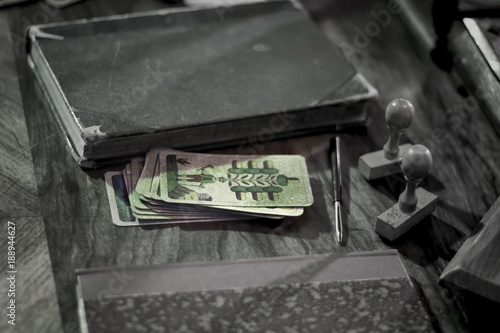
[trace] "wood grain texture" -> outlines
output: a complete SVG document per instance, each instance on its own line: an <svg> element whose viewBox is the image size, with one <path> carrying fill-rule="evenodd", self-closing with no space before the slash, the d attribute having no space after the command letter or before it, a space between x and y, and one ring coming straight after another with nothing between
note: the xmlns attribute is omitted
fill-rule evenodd
<svg viewBox="0 0 500 333"><path fill-rule="evenodd" d="M393 248L398 249L435 327L444 332L466 332L470 329L463 308L463 299L437 283L440 274L469 234L499 195L500 185L500 152L497 148L500 139L473 99L460 97L446 74L439 71L422 51L399 16L392 14L390 22L363 47L355 46L356 28L364 29L369 22L375 21L371 12L387 9L387 2L362 0L342 1L309 0L303 2L331 40L343 46L350 61L380 91L380 100L366 107L370 117L366 130L349 131L342 134L341 147L344 215L348 223L347 247L339 247L334 238L331 174L328 158L328 143L333 134L322 134L285 140L254 141L247 152L281 154L300 154L306 156L315 202L301 217L285 219L281 224L270 224L266 221L200 224L168 227L120 228L112 225L106 196L103 175L108 169L84 171L77 166L65 146L64 139L43 102L26 67L26 60L21 51L17 54L30 141L42 204L41 208L47 231L61 312L66 331L74 331L77 324L74 269L84 267L152 265L173 262L202 261L338 252L366 251ZM382 148L388 136L383 110L388 102L399 97L406 98L414 104L416 112L412 126L406 131L402 141L423 144L433 153L434 165L431 175L422 182L422 187L439 196L440 202L432 215L395 242L385 242L374 232L376 217L394 204L404 187L404 178L396 175L369 182L356 170L359 156ZM157 8L161 3L152 1L103 1L84 1L58 12L49 19L55 21ZM23 17L31 18L39 8L36 4L22 8L22 13L11 20L13 28L21 30ZM236 146L216 152L241 154L241 147Z"/></svg>
<svg viewBox="0 0 500 333"><path fill-rule="evenodd" d="M42 217L22 217L18 218L1 219L2 230L1 235L0 249L1 253L6 255L8 251L7 234L7 222L15 224L15 268L17 272L15 276L15 297L7 298L7 291L10 286L7 277L11 275L4 272L9 271L6 258L2 260L1 271L6 275L0 281L0 287L2 294L3 306L11 299L15 300L16 309L15 326L9 325L4 317L0 322L0 332L45 332L49 333L62 332L62 323L56 293L56 287L52 272L48 246Z"/></svg>
<svg viewBox="0 0 500 333"><path fill-rule="evenodd" d="M13 50L14 41L10 34L8 16L13 10L0 13L0 94L0 200L0 213L1 231L0 250L3 256L1 263L2 275L0 281L2 307L7 306L8 298L7 262L8 244L7 222L15 223L16 229L15 247L16 275L16 326L8 324L5 314L0 322L0 332L62 332L62 324L43 219L41 215L40 204L35 178L21 95Z"/></svg>
<svg viewBox="0 0 500 333"><path fill-rule="evenodd" d="M10 40L8 22L4 14L0 16L0 44L2 48L0 55L0 129L1 136L0 145L0 218L9 217L18 217L39 215L39 202L25 121L23 107L15 63L15 59Z"/></svg>

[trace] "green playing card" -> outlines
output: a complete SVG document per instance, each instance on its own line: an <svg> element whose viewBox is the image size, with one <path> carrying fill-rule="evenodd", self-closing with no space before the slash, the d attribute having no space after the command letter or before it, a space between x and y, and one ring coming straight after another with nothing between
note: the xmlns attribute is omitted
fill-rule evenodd
<svg viewBox="0 0 500 333"><path fill-rule="evenodd" d="M204 222L245 220L253 218L250 216L236 216L232 215L226 216L220 216L200 215L197 217L178 215L173 217L165 216L158 212L156 218L149 216L144 216L140 217L134 216L128 201L124 178L121 172L116 172L113 171L105 173L106 188L110 207L112 221L115 225L122 226L156 225L165 224L195 223Z"/></svg>
<svg viewBox="0 0 500 333"><path fill-rule="evenodd" d="M140 195L151 198L158 199L160 198L154 189L157 188L154 183L156 183L157 177L159 173L159 167L158 158L160 150L154 149L147 154L145 162L142 172L136 186L135 190L139 196Z"/></svg>
<svg viewBox="0 0 500 333"><path fill-rule="evenodd" d="M313 204L313 198L304 157L297 155L273 155L261 156L201 154L164 150L159 155L159 160L161 167L160 179L161 197L163 201L174 203L235 206L244 207L304 207Z"/></svg>
<svg viewBox="0 0 500 333"><path fill-rule="evenodd" d="M131 190L135 189L139 180L140 176L142 173L144 167L145 159L143 158L133 158L130 163L131 167Z"/></svg>

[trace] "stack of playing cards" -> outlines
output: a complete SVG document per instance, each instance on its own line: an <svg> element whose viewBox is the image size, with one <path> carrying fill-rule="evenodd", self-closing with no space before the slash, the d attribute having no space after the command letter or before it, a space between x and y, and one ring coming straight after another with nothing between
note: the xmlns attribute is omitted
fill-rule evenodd
<svg viewBox="0 0 500 333"><path fill-rule="evenodd" d="M303 212L303 207L310 206L313 202L313 198L304 157L297 155L270 155L262 156L201 154L162 149L153 149L144 158L133 158L122 172L109 172L105 174L108 195L113 223L122 226L195 222L230 221L258 218L280 219L289 216L300 216Z"/></svg>

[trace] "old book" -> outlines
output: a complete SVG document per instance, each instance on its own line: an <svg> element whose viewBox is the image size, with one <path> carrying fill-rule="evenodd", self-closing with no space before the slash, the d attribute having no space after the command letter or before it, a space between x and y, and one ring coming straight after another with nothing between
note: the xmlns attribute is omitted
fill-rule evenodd
<svg viewBox="0 0 500 333"><path fill-rule="evenodd" d="M80 321L83 332L148 332L160 327L168 331L190 331L195 332L284 331L284 327L293 332L358 331L379 331L432 332L433 328L395 250L343 254L332 254L195 263L178 263L161 266L106 269L86 269L77 271L77 287Z"/></svg>
<svg viewBox="0 0 500 333"><path fill-rule="evenodd" d="M0 0L0 7L7 6L15 5L17 4L21 4L21 3L29 1L30 0Z"/></svg>
<svg viewBox="0 0 500 333"><path fill-rule="evenodd" d="M442 273L440 280L446 283L450 283L456 287L467 290L496 302L500 303L500 197L496 201L461 247Z"/></svg>
<svg viewBox="0 0 500 333"><path fill-rule="evenodd" d="M198 149L230 144L237 145L238 153L243 153L250 143L265 143L280 137L296 135L326 127L359 124L365 121L364 103L376 96L376 90L348 64L338 50L317 28L302 10L290 1L272 1L221 8L190 9L182 8L127 15L34 26L29 29L29 62L61 126L66 133L71 150L82 167L92 167L107 161L144 152L157 145L173 148Z"/></svg>
<svg viewBox="0 0 500 333"><path fill-rule="evenodd" d="M68 6L77 2L78 2L83 0L46 0L42 1L38 1L40 2L40 7L45 10L45 3L55 8L60 8ZM0 7L14 5L21 4L27 2L34 2L31 0L0 0Z"/></svg>
<svg viewBox="0 0 500 333"><path fill-rule="evenodd" d="M460 14L451 22L446 36L441 36L441 44L446 40L446 45L440 44L443 53L447 51L449 59L442 53L440 61L450 62L448 64L442 63L446 69L449 65L452 76L458 75L470 94L476 97L479 105L499 134L500 132L500 88L500 6L498 2L486 0L482 1L461 0L456 4L456 8ZM446 2L442 3L440 10L432 10L433 1L396 0L401 7L403 16L424 49L430 52L436 47L437 36L433 24L433 15L437 16L447 14L439 11L446 11ZM449 2L449 12L453 11L453 3ZM476 107L475 101L471 101L472 107ZM472 15L469 17L459 18L465 15Z"/></svg>
<svg viewBox="0 0 500 333"><path fill-rule="evenodd" d="M470 93L476 97L479 105L483 110L497 132L500 134L500 110L498 106L500 102L500 40L499 36L500 28L500 18L464 18L462 25L455 27L453 34L453 38L450 44L450 49L454 57L456 69Z"/></svg>

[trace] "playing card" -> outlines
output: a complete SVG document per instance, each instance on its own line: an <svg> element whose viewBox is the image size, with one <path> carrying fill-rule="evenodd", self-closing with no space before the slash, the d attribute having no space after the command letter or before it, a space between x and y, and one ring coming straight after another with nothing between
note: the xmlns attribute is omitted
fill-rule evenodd
<svg viewBox="0 0 500 333"><path fill-rule="evenodd" d="M146 159L146 168L143 175L141 175L141 185L139 190L133 194L131 201L132 209L137 216L142 215L155 215L159 211L174 213L181 210L184 214L200 214L204 215L209 214L232 214L229 212L210 212L210 210L216 209L236 212L240 214L257 217L280 218L287 216L300 216L303 212L303 208L287 207L282 208L248 207L218 206L206 206L174 204L159 200L161 192L159 172L165 173L166 164L158 166L159 158L156 157L159 151L155 150L150 153Z"/></svg>
<svg viewBox="0 0 500 333"><path fill-rule="evenodd" d="M106 187L111 213L112 221L115 225L122 226L130 226L168 224L193 223L223 221L229 221L244 220L252 218L248 216L225 216L214 218L201 216L197 218L193 218L187 219L182 216L178 218L172 218L164 217L156 220L152 219L148 216L147 219L139 219L135 217L129 205L124 179L121 172L107 172L105 175Z"/></svg>
<svg viewBox="0 0 500 333"><path fill-rule="evenodd" d="M247 156L243 155L215 155L187 153L170 150L154 149L147 154L146 158L134 158L127 164L122 172L111 172L106 174L107 189L113 221L117 225L175 224L189 222L231 221L258 218L280 219L286 216L299 216L304 212L302 207L312 204L312 195L304 158L296 155Z"/></svg>
<svg viewBox="0 0 500 333"><path fill-rule="evenodd" d="M222 213L212 212L198 208L193 205L186 207L186 205L171 205L168 207L160 207L164 202L156 199L159 198L160 172L158 158L159 151L153 149L148 155L144 164L142 163L141 159L136 159L130 162L130 168L134 178L130 183L135 183L135 178L138 178L136 187L130 196L131 209L137 218L162 220L166 218L171 219L178 218L189 219L214 217L224 218L228 219L228 214L224 215ZM144 171L138 176L139 171ZM137 191L138 187L141 190Z"/></svg>
<svg viewBox="0 0 500 333"><path fill-rule="evenodd" d="M135 217L133 214L128 201L128 197L123 176L121 172L107 172L105 175L106 186L111 213L113 223L119 225L126 225L137 222Z"/></svg>
<svg viewBox="0 0 500 333"><path fill-rule="evenodd" d="M313 201L305 160L302 156L294 155L277 155L259 156L200 154L166 150L160 152L159 157L161 168L160 180L161 200L172 203L249 207L303 207L311 205Z"/></svg>
<svg viewBox="0 0 500 333"><path fill-rule="evenodd" d="M153 190L153 185L159 184L159 180L154 181L159 175L159 163L158 159L160 150L154 149L149 152L145 160L145 163L141 174L135 189L138 194L149 198L160 199L160 198L156 192L157 189ZM155 181L155 184L152 183Z"/></svg>
<svg viewBox="0 0 500 333"><path fill-rule="evenodd" d="M131 166L129 162L123 170L122 169L122 174L124 181L125 187L128 195L129 203L131 199L131 194L133 190L131 182Z"/></svg>
<svg viewBox="0 0 500 333"><path fill-rule="evenodd" d="M141 179L143 187L148 189L148 195L153 196L156 192L155 186L158 186L159 182L159 164L155 161L156 155L156 151L152 151L148 156L147 161L149 161L148 165L144 165L144 159L138 158L132 159L131 163L127 164L125 170L122 174L125 175L130 176L129 181L124 177L126 187L129 194L129 198L130 208L134 216L139 219L156 220L169 220L177 218L188 219L200 218L200 214L191 214L188 212L181 212L177 214L168 214L167 210L164 212L153 211L150 207L146 206L133 186L133 183L138 184L140 179ZM141 172L145 169L144 174Z"/></svg>
<svg viewBox="0 0 500 333"><path fill-rule="evenodd" d="M143 197L142 201L144 205L148 206L152 205L168 207L168 211L180 210L184 211L189 210L194 210L203 213L208 209L227 211L231 211L239 214L243 214L257 217L278 218L282 218L286 216L299 216L303 214L303 208L291 207L252 207L218 206L194 205L184 205L181 203L168 203L165 201ZM160 163L160 174L166 174L166 163ZM161 195L161 188L157 189L151 186L151 191ZM158 169L155 170L154 178L156 178L156 172ZM160 183L156 185L160 188ZM159 163L160 159L156 162ZM228 212L224 213L228 215Z"/></svg>
<svg viewBox="0 0 500 333"><path fill-rule="evenodd" d="M194 215L192 216L216 217L239 216L243 215L250 216L257 218L281 219L285 217L284 215L271 214L261 213L262 210L266 210L266 208L255 207L255 209L250 208L246 209L242 207L233 207L236 209L231 209L226 206L211 206L191 205L171 204L162 202L162 204L154 205L149 201L144 203L148 208L157 213L167 214L169 216L187 216ZM188 207L196 207L196 210L192 210ZM300 209L291 209L295 212ZM177 207L181 205L181 208Z"/></svg>
<svg viewBox="0 0 500 333"><path fill-rule="evenodd" d="M144 167L145 159L143 158L133 158L130 163L131 168L131 184L132 189L135 189L139 180L139 179Z"/></svg>
<svg viewBox="0 0 500 333"><path fill-rule="evenodd" d="M130 201L133 213L137 216L145 217L145 215L156 216L157 214L151 211L148 207L144 205L144 200L148 200L150 198L154 198L158 199L160 198L157 192L157 189L153 189L153 181L157 186L159 183L159 169L158 156L159 150L151 150L148 154L142 167L142 171L138 177L137 184L132 193ZM137 173L141 168L141 164L138 160L134 167L134 173ZM152 218L158 218L157 216Z"/></svg>

